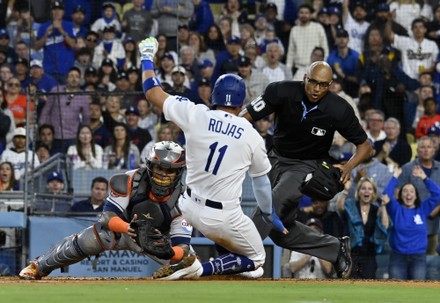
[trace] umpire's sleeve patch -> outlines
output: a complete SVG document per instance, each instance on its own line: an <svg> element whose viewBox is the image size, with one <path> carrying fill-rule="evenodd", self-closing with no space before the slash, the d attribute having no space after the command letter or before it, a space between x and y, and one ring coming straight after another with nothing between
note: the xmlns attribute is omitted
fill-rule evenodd
<svg viewBox="0 0 440 303"><path fill-rule="evenodd" d="M131 179L129 175L125 174L117 174L113 176L112 176L109 182L111 193L112 194L116 196L120 196L124 197L128 195L130 191L131 187Z"/></svg>

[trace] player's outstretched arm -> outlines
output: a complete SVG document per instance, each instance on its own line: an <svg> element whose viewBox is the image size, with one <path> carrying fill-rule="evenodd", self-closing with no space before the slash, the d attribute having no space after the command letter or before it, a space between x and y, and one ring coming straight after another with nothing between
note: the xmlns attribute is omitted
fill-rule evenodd
<svg viewBox="0 0 440 303"><path fill-rule="evenodd" d="M263 220L268 224L272 225L274 229L285 234L289 232L284 226L281 220L278 216L274 210L272 206L272 193L271 188L270 181L267 175L256 177L252 177L253 191L259 207L261 211Z"/></svg>
<svg viewBox="0 0 440 303"><path fill-rule="evenodd" d="M164 102L170 95L164 92L160 84L160 80L156 76L154 70L154 57L156 53L158 48L158 43L155 37L150 37L145 39L139 43L139 47L140 57L142 65L142 74L143 90L148 101L152 102L156 106L162 110Z"/></svg>

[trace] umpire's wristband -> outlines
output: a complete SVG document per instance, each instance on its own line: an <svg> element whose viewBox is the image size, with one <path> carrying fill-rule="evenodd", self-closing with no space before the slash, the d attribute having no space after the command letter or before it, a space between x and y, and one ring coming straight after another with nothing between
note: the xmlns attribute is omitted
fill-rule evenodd
<svg viewBox="0 0 440 303"><path fill-rule="evenodd" d="M161 86L160 80L156 77L151 77L149 78L143 82L143 92L146 94L148 90L149 90L155 87L160 86Z"/></svg>

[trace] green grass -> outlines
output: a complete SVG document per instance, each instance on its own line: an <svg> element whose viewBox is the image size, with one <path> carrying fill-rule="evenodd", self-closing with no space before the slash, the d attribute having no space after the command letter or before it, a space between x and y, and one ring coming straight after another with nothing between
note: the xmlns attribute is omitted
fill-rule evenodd
<svg viewBox="0 0 440 303"><path fill-rule="evenodd" d="M417 302L430 303L439 303L440 284L417 283L413 285L394 283L390 285L383 283L339 283L328 282L324 283L279 281L184 281L170 282L136 281L132 283L125 281L89 281L85 283L74 281L60 281L54 282L44 280L40 282L0 284L0 303L18 303L22 302L43 303L85 303L89 302L148 303L172 303L196 302L219 303L245 302L292 303L312 303L316 302L335 303L413 303Z"/></svg>

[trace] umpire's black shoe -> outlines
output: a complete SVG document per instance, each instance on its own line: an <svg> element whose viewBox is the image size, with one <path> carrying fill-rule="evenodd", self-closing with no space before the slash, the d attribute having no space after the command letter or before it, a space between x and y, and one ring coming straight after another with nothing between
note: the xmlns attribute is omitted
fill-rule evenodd
<svg viewBox="0 0 440 303"><path fill-rule="evenodd" d="M335 269L338 278L347 279L350 277L352 269L351 248L350 238L347 236L343 236L345 237L339 238L340 244L340 248L338 256L336 261L333 265Z"/></svg>

